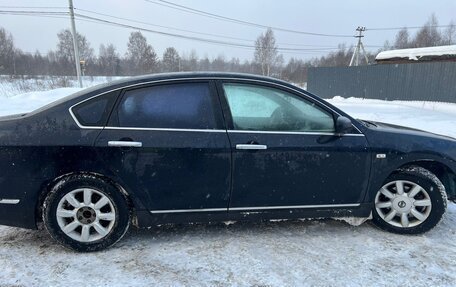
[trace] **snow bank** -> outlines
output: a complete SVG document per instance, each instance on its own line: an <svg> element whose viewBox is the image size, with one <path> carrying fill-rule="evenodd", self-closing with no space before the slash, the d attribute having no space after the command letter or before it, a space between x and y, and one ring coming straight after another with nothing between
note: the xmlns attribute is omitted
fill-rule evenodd
<svg viewBox="0 0 456 287"><path fill-rule="evenodd" d="M28 92L45 91L63 87L79 87L79 84L75 77L67 76L33 76L35 77L27 76L18 76L15 78L11 78L11 76L4 75L0 75L0 98L5 97L9 97ZM112 77L98 76L94 77L90 76L83 76L82 81L84 87L89 87L103 83L110 82L119 79L126 77Z"/></svg>
<svg viewBox="0 0 456 287"><path fill-rule="evenodd" d="M422 57L429 56L456 56L456 45L450 45L448 46L427 47L423 48L403 49L385 51L381 52L376 56L375 60L385 60L399 58L405 58L411 60L418 60Z"/></svg>
<svg viewBox="0 0 456 287"><path fill-rule="evenodd" d="M61 98L72 94L82 89L79 88L60 88L52 90L43 92L32 92L20 94L15 96L7 97L0 97L0 116L11 114L26 113L34 110L47 104L57 100Z"/></svg>
<svg viewBox="0 0 456 287"><path fill-rule="evenodd" d="M456 138L456 104L446 103L424 102L389 101L352 98L335 97L328 100L329 102L356 118L368 120L376 121L405 126Z"/></svg>

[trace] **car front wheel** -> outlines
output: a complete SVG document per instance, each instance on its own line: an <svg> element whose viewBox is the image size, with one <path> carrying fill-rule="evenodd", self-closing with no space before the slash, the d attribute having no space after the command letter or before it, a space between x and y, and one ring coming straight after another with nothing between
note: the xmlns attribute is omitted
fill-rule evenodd
<svg viewBox="0 0 456 287"><path fill-rule="evenodd" d="M70 249L83 252L96 251L106 248L114 244L121 239L128 229L130 222L130 213L126 197L118 189L115 185L101 178L87 174L80 174L67 177L59 181L47 196L44 202L43 209L43 220L46 228L54 239Z"/></svg>
<svg viewBox="0 0 456 287"><path fill-rule="evenodd" d="M375 206L373 210L373 221L378 227L391 232L403 234L420 234L429 231L440 222L446 209L447 203L447 198L444 186L436 176L426 169L419 167L409 167L400 170L389 177L383 186L377 193L375 199Z"/></svg>

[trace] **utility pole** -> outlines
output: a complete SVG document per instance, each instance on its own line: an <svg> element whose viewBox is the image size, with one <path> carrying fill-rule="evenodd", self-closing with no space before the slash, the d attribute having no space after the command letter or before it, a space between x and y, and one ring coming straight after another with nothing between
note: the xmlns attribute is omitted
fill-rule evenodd
<svg viewBox="0 0 456 287"><path fill-rule="evenodd" d="M358 30L358 35L357 35L353 37L358 38L358 42L350 62L349 66L359 66L360 62L360 59L361 49L363 54L366 64L368 64L368 60L367 55L362 42L362 38L365 36L362 33L367 29L364 27L359 26L356 30L357 32Z"/></svg>
<svg viewBox="0 0 456 287"><path fill-rule="evenodd" d="M74 55L76 68L77 76L80 88L84 87L83 86L82 84L81 73L80 60L79 56L78 45L76 30L74 15L74 11L73 2L72 0L69 0L69 9L70 15L71 27L73 39Z"/></svg>

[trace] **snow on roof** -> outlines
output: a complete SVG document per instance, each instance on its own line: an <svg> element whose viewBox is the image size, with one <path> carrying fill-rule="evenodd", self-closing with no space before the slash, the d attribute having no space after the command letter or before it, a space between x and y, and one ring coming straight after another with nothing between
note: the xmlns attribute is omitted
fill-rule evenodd
<svg viewBox="0 0 456 287"><path fill-rule="evenodd" d="M419 58L426 56L441 56L452 55L456 56L456 45L450 45L448 46L441 46L420 48L406 49L393 50L381 52L376 56L375 60L386 60L396 58L408 58L408 60L419 60Z"/></svg>

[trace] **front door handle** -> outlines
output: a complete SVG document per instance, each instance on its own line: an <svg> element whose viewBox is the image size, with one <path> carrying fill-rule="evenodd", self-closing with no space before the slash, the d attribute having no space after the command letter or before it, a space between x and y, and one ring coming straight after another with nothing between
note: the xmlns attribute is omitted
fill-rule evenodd
<svg viewBox="0 0 456 287"><path fill-rule="evenodd" d="M236 149L241 150L265 150L267 149L267 145L253 144L237 144L236 147Z"/></svg>
<svg viewBox="0 0 456 287"><path fill-rule="evenodd" d="M108 141L108 146L111 147L138 147L136 148L142 147L142 142L128 141Z"/></svg>

